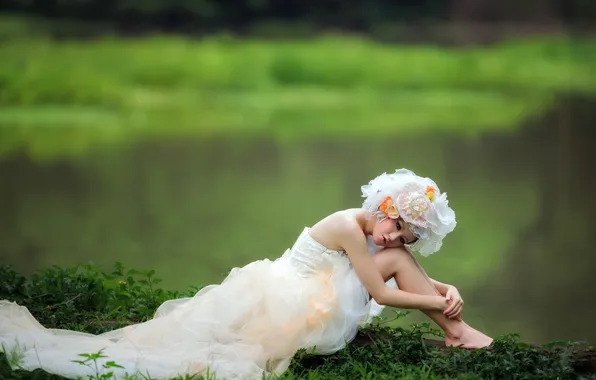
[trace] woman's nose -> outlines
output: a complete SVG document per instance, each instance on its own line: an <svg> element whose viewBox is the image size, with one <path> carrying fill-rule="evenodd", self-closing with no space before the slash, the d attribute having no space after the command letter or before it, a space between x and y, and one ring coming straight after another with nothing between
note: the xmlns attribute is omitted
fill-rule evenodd
<svg viewBox="0 0 596 380"><path fill-rule="evenodd" d="M395 231L391 233L390 232L390 237L391 241L395 241L399 239L401 235L401 231Z"/></svg>

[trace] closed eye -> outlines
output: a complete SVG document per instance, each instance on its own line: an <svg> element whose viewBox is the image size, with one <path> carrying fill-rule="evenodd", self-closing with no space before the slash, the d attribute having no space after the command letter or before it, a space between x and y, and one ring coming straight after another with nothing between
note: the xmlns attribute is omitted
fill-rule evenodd
<svg viewBox="0 0 596 380"><path fill-rule="evenodd" d="M397 230L403 230L403 226L402 223L404 223L400 217L396 223ZM408 243L406 239L404 237L400 237L400 242L404 245L406 245Z"/></svg>

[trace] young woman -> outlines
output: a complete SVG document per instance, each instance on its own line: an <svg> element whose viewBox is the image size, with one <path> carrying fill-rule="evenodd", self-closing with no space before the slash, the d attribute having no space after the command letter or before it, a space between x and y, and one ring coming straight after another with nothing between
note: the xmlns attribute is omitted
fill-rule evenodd
<svg viewBox="0 0 596 380"><path fill-rule="evenodd" d="M20 368L30 370L41 368L51 373L73 378L94 374L95 370L73 362L79 354L102 351L108 361L115 361L122 369L109 368L117 378L139 373L152 378L170 378L180 375L210 372L220 379L257 379L268 373L280 373L286 370L295 352L300 348L314 349L323 355L339 351L356 336L358 328L385 306L421 310L440 326L446 334L446 344L474 348L490 346L492 339L467 325L461 318L463 302L456 288L428 278L411 253L429 255L440 249L444 237L456 227L455 214L449 206L446 196L431 179L419 177L409 170L401 169L392 174L383 173L361 188L365 199L362 208L338 211L302 231L292 248L275 261L260 260L232 270L221 284L205 287L192 297L167 301L159 307L152 320L99 335L41 327L27 309L9 301L0 301L0 341L8 357Z"/></svg>

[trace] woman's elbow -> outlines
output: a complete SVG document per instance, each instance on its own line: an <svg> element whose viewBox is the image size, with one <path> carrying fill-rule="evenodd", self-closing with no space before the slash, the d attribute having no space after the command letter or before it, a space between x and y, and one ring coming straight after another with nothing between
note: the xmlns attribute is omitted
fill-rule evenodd
<svg viewBox="0 0 596 380"><path fill-rule="evenodd" d="M381 289L373 293L371 295L373 299L377 302L377 304L384 306L389 306L390 300L390 294L389 289Z"/></svg>

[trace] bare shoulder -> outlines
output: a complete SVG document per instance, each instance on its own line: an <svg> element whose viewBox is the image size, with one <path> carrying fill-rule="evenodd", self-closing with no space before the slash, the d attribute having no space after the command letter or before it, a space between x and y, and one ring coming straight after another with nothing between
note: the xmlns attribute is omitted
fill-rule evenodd
<svg viewBox="0 0 596 380"><path fill-rule="evenodd" d="M366 237L357 219L357 209L349 209L336 212L328 216L317 223L310 229L310 233L313 238L330 249L339 250L345 250L347 245L352 245L356 242L361 241L366 245Z"/></svg>

